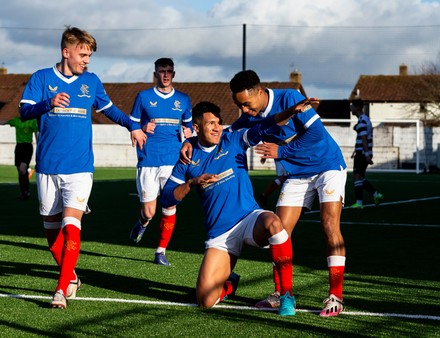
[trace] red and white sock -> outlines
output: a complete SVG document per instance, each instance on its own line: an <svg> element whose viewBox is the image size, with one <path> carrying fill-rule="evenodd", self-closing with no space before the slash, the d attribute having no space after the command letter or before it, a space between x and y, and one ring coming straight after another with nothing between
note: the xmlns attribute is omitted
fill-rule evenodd
<svg viewBox="0 0 440 338"><path fill-rule="evenodd" d="M329 272L329 294L332 294L341 299L343 298L343 286L345 266L346 257L342 256L328 256L327 260Z"/></svg>
<svg viewBox="0 0 440 338"><path fill-rule="evenodd" d="M162 212L162 218L160 223L159 234L159 240L158 247L163 248L162 252L166 249L172 236L176 221L176 208L172 209L164 209L163 207Z"/></svg>
<svg viewBox="0 0 440 338"><path fill-rule="evenodd" d="M64 235L64 243L62 256L61 263L60 274L56 291L62 290L65 296L67 293L67 288L70 283L70 281L76 278L76 274L74 272L79 255L80 249L80 241L81 223L78 219L71 217L65 217L63 220L63 226L62 230Z"/></svg>
<svg viewBox="0 0 440 338"><path fill-rule="evenodd" d="M58 266L60 266L61 262L62 253L64 242L64 236L61 229L61 222L44 222L45 233L50 251L52 255Z"/></svg>
<svg viewBox="0 0 440 338"><path fill-rule="evenodd" d="M291 241L285 229L282 230L282 231L270 237L269 240L270 247L272 260L277 271L279 276L280 284L280 294L283 295L287 292L292 296L292 281L293 269L292 258L293 254Z"/></svg>

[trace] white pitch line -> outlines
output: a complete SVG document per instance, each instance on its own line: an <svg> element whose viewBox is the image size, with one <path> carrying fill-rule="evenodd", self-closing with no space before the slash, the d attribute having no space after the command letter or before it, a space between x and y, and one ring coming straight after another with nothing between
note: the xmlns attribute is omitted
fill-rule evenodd
<svg viewBox="0 0 440 338"><path fill-rule="evenodd" d="M389 226L393 226L412 227L422 227L439 228L440 224L415 224L395 223L375 222L357 222L345 221L341 221L340 224L352 225L356 225L360 224L365 225L370 225ZM320 223L320 220L301 220L298 222L319 223Z"/></svg>
<svg viewBox="0 0 440 338"><path fill-rule="evenodd" d="M106 302L123 303L140 304L162 306L192 307L197 307L197 304L189 303L182 303L158 301L154 301L130 299L107 298L85 297L76 297L74 301L85 301ZM440 316L409 314L387 313L376 313L352 311L354 312L344 311L343 315L369 316L372 317L389 317L411 319L416 319L440 321ZM259 308L248 306L226 305L219 305L221 304L215 306L215 308L219 308L239 310L262 311L274 312L278 309L268 308ZM25 299L42 299L49 300L53 298L49 296L27 295L4 294L0 292L0 297L6 298ZM314 310L298 309L297 307L296 312L313 313L319 313L321 310Z"/></svg>

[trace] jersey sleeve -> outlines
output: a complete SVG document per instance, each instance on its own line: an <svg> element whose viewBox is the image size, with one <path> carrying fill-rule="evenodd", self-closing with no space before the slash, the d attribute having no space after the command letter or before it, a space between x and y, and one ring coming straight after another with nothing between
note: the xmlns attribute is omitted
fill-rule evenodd
<svg viewBox="0 0 440 338"><path fill-rule="evenodd" d="M27 84L23 92L19 107L21 119L24 121L33 119L38 118L52 109L51 104L51 99L43 100L43 85L44 81L43 76L44 76L42 71L38 71L32 75Z"/></svg>
<svg viewBox="0 0 440 338"><path fill-rule="evenodd" d="M132 110L130 114L130 119L138 123L141 123L141 119L143 107L142 102L142 97L141 93L138 93L135 100Z"/></svg>
<svg viewBox="0 0 440 338"><path fill-rule="evenodd" d="M165 208L171 207L176 205L181 202L174 197L174 192L175 188L182 184L186 182L186 176L185 178L186 168L189 166L178 162L174 167L171 174L166 183L161 193L161 205Z"/></svg>
<svg viewBox="0 0 440 338"><path fill-rule="evenodd" d="M192 122L191 103L190 99L187 95L187 101L185 105L186 108L185 109L183 114L182 115L182 125L186 127L191 129L191 131L193 131Z"/></svg>

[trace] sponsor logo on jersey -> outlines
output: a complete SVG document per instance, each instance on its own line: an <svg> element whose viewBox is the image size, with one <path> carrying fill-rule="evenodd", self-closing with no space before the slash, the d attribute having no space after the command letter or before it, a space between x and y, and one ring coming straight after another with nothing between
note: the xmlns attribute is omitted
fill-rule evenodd
<svg viewBox="0 0 440 338"><path fill-rule="evenodd" d="M177 111L182 111L181 106L181 102L177 100L175 100L174 103L174 108L172 108L172 110Z"/></svg>
<svg viewBox="0 0 440 338"><path fill-rule="evenodd" d="M157 107L158 102L157 101L155 102L150 101L150 103L149 101L150 107Z"/></svg>
<svg viewBox="0 0 440 338"><path fill-rule="evenodd" d="M56 114L71 114L82 115L86 115L87 113L87 109L81 108L66 108L54 107L51 112L52 112Z"/></svg>
<svg viewBox="0 0 440 338"><path fill-rule="evenodd" d="M176 125L180 124L180 120L179 119L165 118L154 118L156 119L151 119L151 122L155 122L157 124L161 124Z"/></svg>
<svg viewBox="0 0 440 338"><path fill-rule="evenodd" d="M80 88L80 90L82 94L80 95L77 96L79 97L85 97L90 98L91 96L89 94L89 86L85 84L82 84Z"/></svg>
<svg viewBox="0 0 440 338"><path fill-rule="evenodd" d="M191 161L191 165L195 166L193 167L199 166L200 162L200 160L199 158L196 162L192 160Z"/></svg>
<svg viewBox="0 0 440 338"><path fill-rule="evenodd" d="M223 149L220 149L218 152L216 157L214 157L214 160L217 160L224 156L226 156L228 153L228 151L224 151Z"/></svg>
<svg viewBox="0 0 440 338"><path fill-rule="evenodd" d="M212 185L213 184L217 183L222 180L227 180L227 178L232 176L234 173L232 168L230 168L217 175L218 176L218 180L217 182L209 183L207 183L200 186L204 189Z"/></svg>

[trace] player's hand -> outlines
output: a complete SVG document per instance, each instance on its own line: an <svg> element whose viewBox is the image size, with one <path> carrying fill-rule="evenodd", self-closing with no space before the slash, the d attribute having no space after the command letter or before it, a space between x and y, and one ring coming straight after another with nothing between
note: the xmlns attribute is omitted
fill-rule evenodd
<svg viewBox="0 0 440 338"><path fill-rule="evenodd" d="M137 143L142 151L143 146L146 142L147 138L146 134L140 129L136 129L136 130L131 131L131 136L132 146L135 147Z"/></svg>
<svg viewBox="0 0 440 338"><path fill-rule="evenodd" d="M304 112L312 108L316 109L318 107L320 100L319 98L307 98L307 99L303 101L295 106L295 112L299 113Z"/></svg>
<svg viewBox="0 0 440 338"><path fill-rule="evenodd" d="M263 159L271 158L273 159L278 158L278 145L273 143L268 143L264 142L255 146L255 152Z"/></svg>
<svg viewBox="0 0 440 338"><path fill-rule="evenodd" d="M215 174L209 174L205 173L200 176L193 178L190 183L190 186L202 186L202 187L208 184L211 184L216 182L219 180L219 176Z"/></svg>
<svg viewBox="0 0 440 338"><path fill-rule="evenodd" d="M156 128L156 123L154 122L148 122L143 128L143 130L147 133L154 134L155 126Z"/></svg>
<svg viewBox="0 0 440 338"><path fill-rule="evenodd" d="M366 156L366 162L370 165L374 164L374 162L373 162L371 157L370 156Z"/></svg>
<svg viewBox="0 0 440 338"><path fill-rule="evenodd" d="M192 137L192 132L190 128L183 126L182 126L184 138L186 139Z"/></svg>
<svg viewBox="0 0 440 338"><path fill-rule="evenodd" d="M184 142L182 145L180 152L179 161L184 164L189 164L191 163L192 153L192 149L193 151L192 145L188 142Z"/></svg>
<svg viewBox="0 0 440 338"><path fill-rule="evenodd" d="M69 106L70 102L70 97L67 93L63 92L59 93L57 93L51 100L51 106L54 107L59 107L64 108Z"/></svg>

